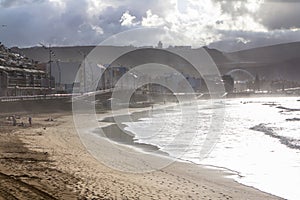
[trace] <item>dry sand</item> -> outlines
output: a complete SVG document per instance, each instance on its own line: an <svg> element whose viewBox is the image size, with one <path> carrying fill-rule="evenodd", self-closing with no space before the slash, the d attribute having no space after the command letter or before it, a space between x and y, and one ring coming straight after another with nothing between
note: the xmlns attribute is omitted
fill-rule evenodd
<svg viewBox="0 0 300 200"><path fill-rule="evenodd" d="M91 156L83 145L75 129L72 115L69 113L62 113L58 114L51 114L54 120L53 122L48 122L44 120L49 118L49 114L31 114L33 121L33 127L12 127L9 122L5 119L6 115L1 117L0 138L0 199L121 199L280 199L276 197L262 192L253 188L242 185L231 179L223 178L226 174L221 170L214 170L187 163L176 162L163 169L147 173L138 174L121 172L110 168L104 165ZM28 114L23 113L23 121L27 123L26 118ZM119 154L110 156L118 158Z"/></svg>

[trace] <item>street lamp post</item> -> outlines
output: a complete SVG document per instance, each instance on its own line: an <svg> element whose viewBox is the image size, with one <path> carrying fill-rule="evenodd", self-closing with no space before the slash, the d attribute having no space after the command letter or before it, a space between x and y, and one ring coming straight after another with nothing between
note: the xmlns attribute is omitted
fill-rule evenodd
<svg viewBox="0 0 300 200"><path fill-rule="evenodd" d="M80 50L77 52L82 55L84 60L83 61L83 80L84 84L83 82L84 86L84 94L86 91L86 63L85 65L86 59L86 54Z"/></svg>
<svg viewBox="0 0 300 200"><path fill-rule="evenodd" d="M49 74L50 78L49 76L50 80L50 86L51 88L51 83L52 69L52 56L51 49L51 45L50 43L48 49L49 47Z"/></svg>
<svg viewBox="0 0 300 200"><path fill-rule="evenodd" d="M52 55L55 56L54 52L52 50L51 45L50 43L48 47L46 47L43 43L39 43L43 48L49 50L49 82L50 80L49 88L51 88L51 84L52 70Z"/></svg>
<svg viewBox="0 0 300 200"><path fill-rule="evenodd" d="M58 68L59 74L59 88L61 85L61 68L59 62L61 61L58 59L57 58L56 63Z"/></svg>

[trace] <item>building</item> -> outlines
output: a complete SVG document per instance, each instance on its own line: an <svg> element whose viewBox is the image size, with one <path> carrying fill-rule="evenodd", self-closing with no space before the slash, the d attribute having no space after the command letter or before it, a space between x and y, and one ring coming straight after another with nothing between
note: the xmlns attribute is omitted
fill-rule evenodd
<svg viewBox="0 0 300 200"><path fill-rule="evenodd" d="M5 46L0 43L0 96L12 96L35 95L42 95L47 94L52 92L52 88L51 86L54 81L50 82L50 79L45 71L37 68L38 63L25 57L15 53L12 53L10 49L6 48Z"/></svg>

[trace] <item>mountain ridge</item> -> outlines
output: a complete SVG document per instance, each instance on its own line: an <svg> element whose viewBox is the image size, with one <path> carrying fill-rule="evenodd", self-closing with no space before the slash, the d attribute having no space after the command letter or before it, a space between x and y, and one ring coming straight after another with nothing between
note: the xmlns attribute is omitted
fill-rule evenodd
<svg viewBox="0 0 300 200"><path fill-rule="evenodd" d="M300 42L295 42L293 43L287 43L255 48L251 49L228 53L220 51L216 49L205 47L203 47L211 57L219 68L220 72L225 74L234 69L243 69L248 71L254 75L259 74L263 77L271 79L283 79L300 81L300 78L294 74L300 72ZM51 47L56 56L56 59L63 63L74 63L74 70L78 70L78 67L84 59L84 55L88 55L96 46L68 46L66 47ZM37 61L47 63L49 60L49 50L42 47L32 47L30 48L12 48L13 51L17 52ZM105 46L100 48L100 52L109 56L109 51L119 51L119 52L139 49L131 46L122 46L118 47L112 46ZM183 49L186 51L196 55L195 52L199 51L199 47L198 49ZM170 59L170 65L176 65ZM72 69L69 65L69 71Z"/></svg>

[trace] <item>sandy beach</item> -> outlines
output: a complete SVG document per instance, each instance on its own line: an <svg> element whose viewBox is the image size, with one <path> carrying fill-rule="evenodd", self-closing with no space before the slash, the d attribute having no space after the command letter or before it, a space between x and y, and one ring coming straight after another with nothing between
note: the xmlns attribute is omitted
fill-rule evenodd
<svg viewBox="0 0 300 200"><path fill-rule="evenodd" d="M231 174L217 169L210 169L194 164L179 162L175 162L163 169L146 173L128 173L115 170L104 165L89 154L79 138L74 125L72 113L68 112L54 113L41 113L21 113L18 122L23 121L26 126L12 127L11 122L6 119L10 114L1 114L0 143L0 199L281 199L253 188L242 185L229 178L224 177ZM29 127L27 121L28 116L32 117L33 125ZM119 155L115 155L113 151L111 157L117 159ZM153 156L153 160L162 158ZM53 121L47 120L51 117ZM106 112L105 116L110 116Z"/></svg>

